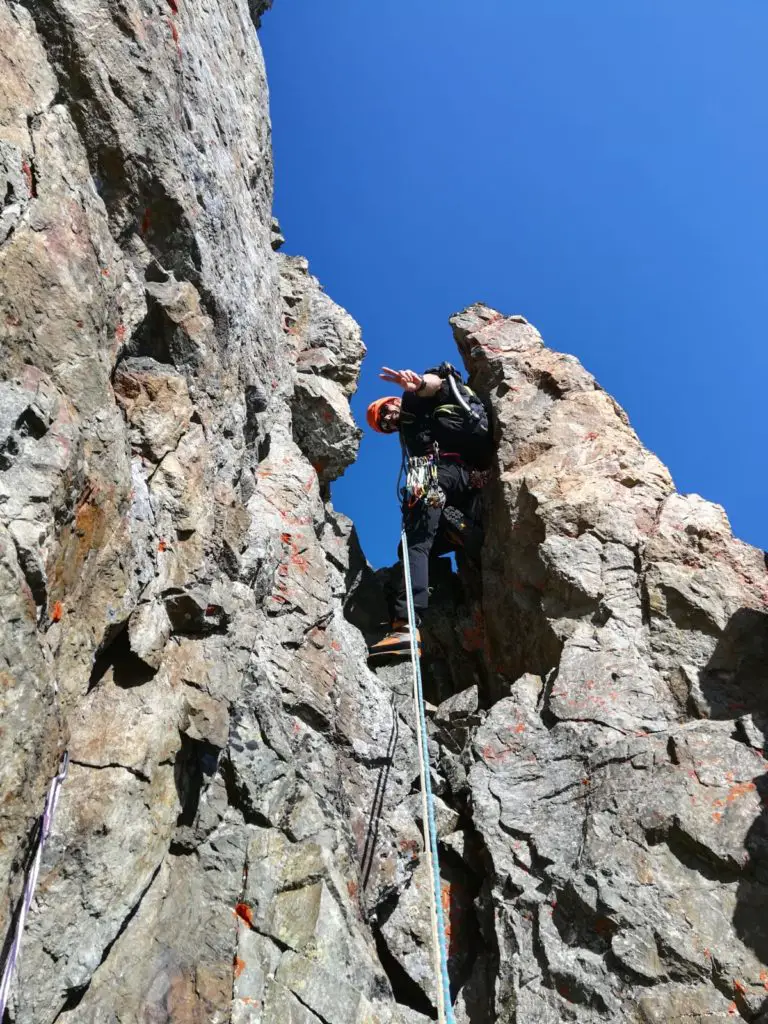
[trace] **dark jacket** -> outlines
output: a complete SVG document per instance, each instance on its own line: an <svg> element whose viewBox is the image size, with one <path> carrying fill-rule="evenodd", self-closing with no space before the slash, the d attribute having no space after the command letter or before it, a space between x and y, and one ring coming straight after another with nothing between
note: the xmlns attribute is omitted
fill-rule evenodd
<svg viewBox="0 0 768 1024"><path fill-rule="evenodd" d="M411 392L405 392L402 397L399 428L402 439L409 455L421 456L433 453L434 442L438 444L440 453L457 455L472 468L485 468L488 464L492 450L492 438L487 411L482 402L468 386L457 382L460 393L475 414L474 418L457 404L448 380L443 380L440 390L432 397L421 397Z"/></svg>

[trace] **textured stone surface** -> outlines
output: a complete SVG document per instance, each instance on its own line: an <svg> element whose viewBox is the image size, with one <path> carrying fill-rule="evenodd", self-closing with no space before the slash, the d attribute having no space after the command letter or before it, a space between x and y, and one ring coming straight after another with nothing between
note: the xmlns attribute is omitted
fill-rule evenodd
<svg viewBox="0 0 768 1024"><path fill-rule="evenodd" d="M356 324L321 291L304 262L276 256L273 249L271 160L265 78L253 21L268 4L52 2L0 5L3 71L0 87L0 171L7 181L0 219L0 577L5 665L1 730L3 934L21 889L22 867L49 779L65 746L72 759L30 917L10 1011L13 1022L275 1021L299 1020L403 1021L366 920L388 878L403 872L395 851L380 857L370 808L387 820L411 790L415 746L385 687L367 671L363 638L341 615L361 558L348 523L327 503L327 485L354 459L359 433L348 408L364 350ZM293 275L300 330L282 318ZM364 883L360 867L366 841L377 866ZM396 852L395 829L382 823L381 835Z"/></svg>
<svg viewBox="0 0 768 1024"><path fill-rule="evenodd" d="M409 665L366 667L366 642L385 622L393 574L368 567L351 523L330 504L330 484L355 458L359 436L348 406L364 352L358 325L323 292L303 259L277 253L283 240L273 216L266 81L254 25L269 3L156 0L0 0L0 407L0 928L7 935L47 785L65 748L72 760L42 868L9 1010L11 1024L420 1024L436 1015ZM458 1024L763 1019L768 1009L766 769L768 590L764 555L733 539L722 508L675 492L667 470L641 445L621 410L574 358L551 351L525 320L475 306L453 318L454 333L475 385L492 404L499 447L485 502L487 537L481 563L436 564L423 659L452 986Z"/></svg>
<svg viewBox="0 0 768 1024"><path fill-rule="evenodd" d="M323 485L337 478L356 458L361 432L352 419L347 400L355 390L359 365L365 353L359 327L349 314L324 294L317 279L309 274L307 261L299 257L290 257L281 253L279 257L282 322L299 373L292 402L294 438L317 471Z"/></svg>
<svg viewBox="0 0 768 1024"><path fill-rule="evenodd" d="M522 1021L757 1019L766 999L766 854L763 793L768 637L768 578L763 554L732 538L724 511L694 495L678 496L664 467L642 447L622 411L575 359L546 349L536 331L522 319L475 306L452 318L454 334L476 384L493 403L499 441L495 479L487 492L488 536L483 555L484 656L489 667L488 712L464 750L476 828L493 863L493 901L498 954L512 966L496 980L496 1019Z"/></svg>

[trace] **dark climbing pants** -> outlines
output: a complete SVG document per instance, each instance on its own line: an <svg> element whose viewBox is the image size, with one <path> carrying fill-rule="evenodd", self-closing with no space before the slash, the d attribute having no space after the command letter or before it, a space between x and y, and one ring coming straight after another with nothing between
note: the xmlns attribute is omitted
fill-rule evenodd
<svg viewBox="0 0 768 1024"><path fill-rule="evenodd" d="M431 554L444 554L453 547L446 539L443 532L442 509L419 502L412 508L403 508L403 519L408 548L415 613L419 620L427 608L429 597L429 560ZM439 483L446 496L446 504L467 512L474 503L478 492L469 485L470 476L469 471L458 463L447 462L439 464L438 471ZM401 553L400 551L401 566L393 611L394 618L407 620L407 606Z"/></svg>

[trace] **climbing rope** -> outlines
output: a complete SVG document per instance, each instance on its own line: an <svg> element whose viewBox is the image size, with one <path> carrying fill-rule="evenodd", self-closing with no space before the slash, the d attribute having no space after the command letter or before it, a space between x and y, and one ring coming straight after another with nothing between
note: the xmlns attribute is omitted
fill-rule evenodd
<svg viewBox="0 0 768 1024"><path fill-rule="evenodd" d="M450 994L450 985L447 967L447 949L438 858L434 805L429 768L428 738L423 696L419 654L417 649L416 632L417 627L413 600L407 539L403 529L401 539L414 685L414 700L418 725L418 741L422 796L422 813L425 849L429 876L431 880L430 894L434 960L439 1024L455 1024Z"/></svg>
<svg viewBox="0 0 768 1024"><path fill-rule="evenodd" d="M2 1022L10 992L10 987L19 953L22 935L33 896L39 872L43 849L51 829L61 787L66 777L69 763L68 753L65 751L60 762L58 772L50 784L43 813L39 821L34 851L26 877L22 899L17 912L16 919L3 951L2 970L0 977L0 1020Z"/></svg>

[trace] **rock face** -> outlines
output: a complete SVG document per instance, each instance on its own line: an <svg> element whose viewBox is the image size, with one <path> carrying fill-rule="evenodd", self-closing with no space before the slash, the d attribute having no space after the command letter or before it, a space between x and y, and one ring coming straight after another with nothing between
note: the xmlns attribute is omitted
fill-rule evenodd
<svg viewBox="0 0 768 1024"><path fill-rule="evenodd" d="M364 352L358 325L323 292L304 260L277 252L265 77L255 26L269 2L182 0L0 0L0 173L6 178L0 223L0 924L4 942L15 915L46 789L65 748L71 760L26 930L8 1014L9 1024L416 1024L436 1017L409 666L367 669L365 640L386 616L385 596L357 543L353 525L330 504L330 485L356 457L359 432L348 409ZM425 639L433 772L455 1016L458 1022L762 1020L768 956L764 738L768 607L764 555L733 540L722 509L675 493L667 471L640 444L621 411L574 359L547 350L531 326L477 305L452 319L459 351L494 412L499 448L486 499L487 537L480 570L459 557L459 576L440 564Z"/></svg>
<svg viewBox="0 0 768 1024"><path fill-rule="evenodd" d="M5 938L16 906L46 787L65 747L71 762L26 932L9 1015L17 1022L412 1021L419 1017L397 1003L377 954L360 885L360 857L385 762L388 786L376 805L386 819L409 793L415 773L413 740L389 693L366 669L364 641L341 614L359 559L351 527L327 502L328 483L354 459L359 432L347 407L364 351L356 324L322 292L304 264L273 252L271 159L264 68L252 20L267 4L61 2L0 5L3 204L1 230L0 539L4 663L0 739L2 897L0 923ZM376 854L376 885L392 887L400 865ZM390 843L395 833L383 824L367 843Z"/></svg>
<svg viewBox="0 0 768 1024"><path fill-rule="evenodd" d="M496 478L488 490L488 533L483 554L484 657L488 668L487 711L463 746L463 762L474 823L492 864L491 900L499 962L493 1019L523 1021L664 1021L762 1019L766 1004L768 861L763 797L768 779L764 754L768 685L768 576L763 553L732 538L724 510L697 497L676 494L667 470L642 447L622 411L573 357L550 351L527 322L476 305L452 318L454 335L478 388L491 398L499 437Z"/></svg>

